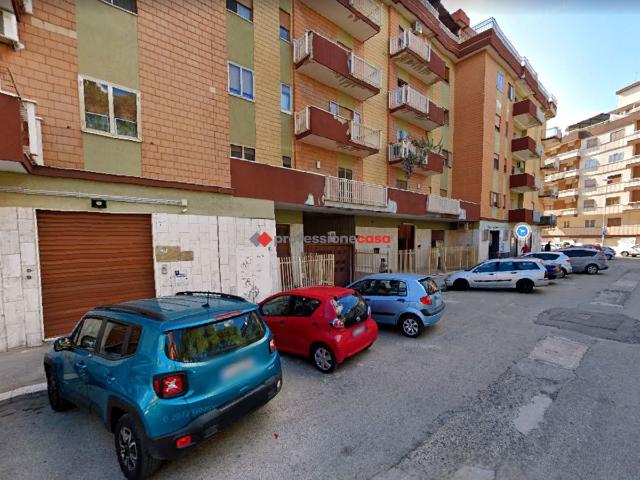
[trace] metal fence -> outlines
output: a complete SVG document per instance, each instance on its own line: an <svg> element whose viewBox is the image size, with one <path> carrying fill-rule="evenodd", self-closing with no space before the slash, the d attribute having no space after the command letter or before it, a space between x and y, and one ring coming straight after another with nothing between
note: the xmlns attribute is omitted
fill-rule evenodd
<svg viewBox="0 0 640 480"><path fill-rule="evenodd" d="M277 277L279 282L279 291L302 287L318 285L334 285L335 259L333 254L306 254L302 256L292 257L279 257Z"/></svg>
<svg viewBox="0 0 640 480"><path fill-rule="evenodd" d="M416 250L402 250L395 252L370 252L362 251L356 252L355 272L357 276L379 272L384 270L394 272L427 274L431 275L469 268L478 263L478 248L462 246L443 247Z"/></svg>

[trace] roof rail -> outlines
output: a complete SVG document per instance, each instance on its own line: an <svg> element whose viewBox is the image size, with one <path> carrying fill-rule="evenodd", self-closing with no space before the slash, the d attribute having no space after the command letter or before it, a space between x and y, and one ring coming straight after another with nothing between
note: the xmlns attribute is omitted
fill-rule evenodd
<svg viewBox="0 0 640 480"><path fill-rule="evenodd" d="M235 300L239 300L244 302L248 302L245 298L235 295L220 292L202 291L182 291L175 294L177 296L207 296L223 298Z"/></svg>
<svg viewBox="0 0 640 480"><path fill-rule="evenodd" d="M104 310L118 312L128 313L141 315L152 319L162 321L167 319L166 317L159 313L155 311L132 305L113 304L111 305L103 305L95 307L94 310Z"/></svg>

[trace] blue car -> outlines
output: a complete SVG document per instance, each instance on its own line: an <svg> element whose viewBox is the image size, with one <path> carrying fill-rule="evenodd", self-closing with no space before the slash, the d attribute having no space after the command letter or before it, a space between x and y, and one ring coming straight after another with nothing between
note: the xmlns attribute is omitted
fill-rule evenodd
<svg viewBox="0 0 640 480"><path fill-rule="evenodd" d="M406 274L383 273L366 276L348 286L360 293L371 308L372 316L378 323L398 326L403 335L414 338L418 337L426 327L436 324L442 317L445 307L443 296L434 280L428 276L416 274Z"/></svg>
<svg viewBox="0 0 640 480"><path fill-rule="evenodd" d="M156 470L161 460L173 458L209 438L238 418L269 401L280 391L282 384L281 365L274 339L259 313L256 305L236 296L207 292L183 292L174 296L149 299L96 307L83 317L70 336L56 340L52 351L46 354L44 362L50 405L57 412L74 405L82 405L96 412L114 435L116 454L123 473L127 479L144 479Z"/></svg>

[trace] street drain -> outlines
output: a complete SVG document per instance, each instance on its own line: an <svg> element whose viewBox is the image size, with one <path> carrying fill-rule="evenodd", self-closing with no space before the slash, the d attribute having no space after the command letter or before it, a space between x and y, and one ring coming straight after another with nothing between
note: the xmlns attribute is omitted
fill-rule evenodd
<svg viewBox="0 0 640 480"><path fill-rule="evenodd" d="M607 339L625 343L636 344L640 343L640 321L620 313L586 312L575 309L559 308L553 308L543 312L534 320L536 324L555 327L561 329L574 331L597 338Z"/></svg>

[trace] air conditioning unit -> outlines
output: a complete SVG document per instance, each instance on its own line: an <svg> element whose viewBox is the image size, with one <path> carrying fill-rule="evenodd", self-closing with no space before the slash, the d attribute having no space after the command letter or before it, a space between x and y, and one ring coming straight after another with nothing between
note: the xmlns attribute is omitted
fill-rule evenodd
<svg viewBox="0 0 640 480"><path fill-rule="evenodd" d="M413 33L418 34L422 34L423 32L423 26L421 22L419 21L415 21L412 26L412 29Z"/></svg>
<svg viewBox="0 0 640 480"><path fill-rule="evenodd" d="M0 10L0 42L7 43L13 45L19 43L18 32L18 28L16 16L12 13L4 10Z"/></svg>
<svg viewBox="0 0 640 480"><path fill-rule="evenodd" d="M41 119L36 116L36 105L33 101L22 100L21 117L23 124L23 149L24 153L30 157L37 165L43 165L42 135L41 126Z"/></svg>

